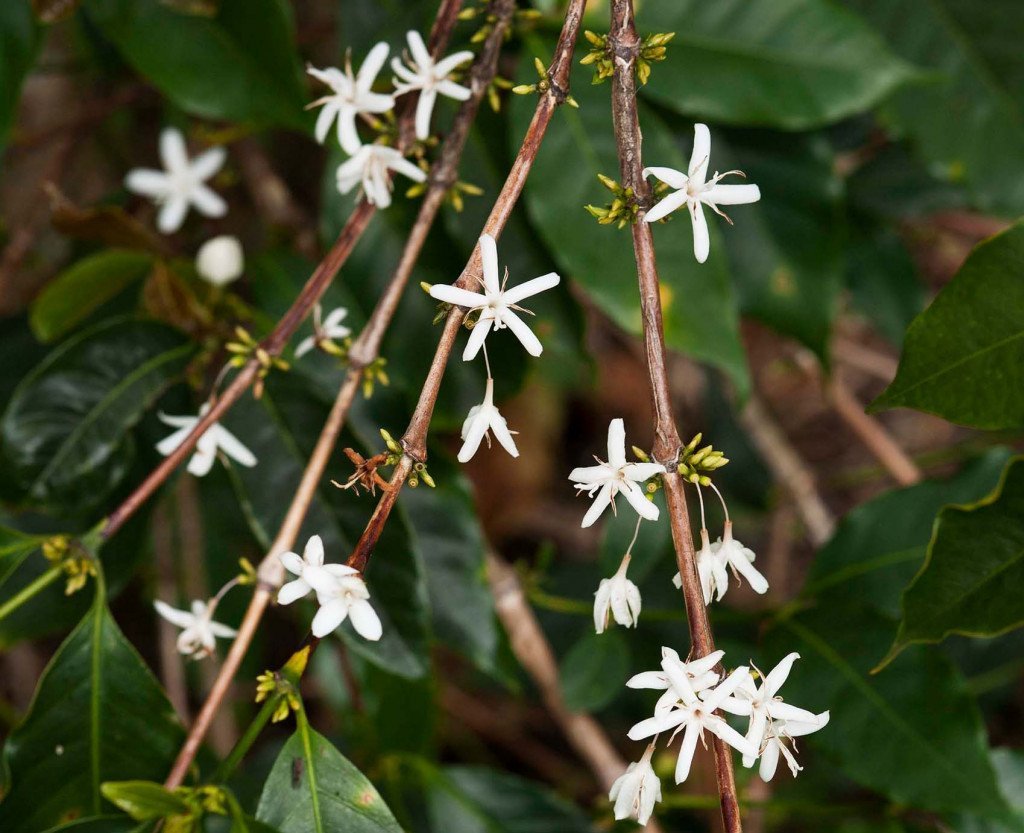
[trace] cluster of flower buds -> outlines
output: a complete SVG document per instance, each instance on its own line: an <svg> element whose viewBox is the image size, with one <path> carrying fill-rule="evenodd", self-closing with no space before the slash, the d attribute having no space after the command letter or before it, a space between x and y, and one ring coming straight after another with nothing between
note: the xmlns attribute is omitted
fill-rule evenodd
<svg viewBox="0 0 1024 833"><path fill-rule="evenodd" d="M525 95L533 93L545 94L552 89L552 83L548 69L540 59L536 57L534 59L534 66L538 76L538 81L532 84L524 84L518 85L512 88L513 93L519 95ZM571 95L565 94L564 102L574 108L578 108L579 104Z"/></svg>
<svg viewBox="0 0 1024 833"><path fill-rule="evenodd" d="M65 576L65 595L72 595L83 587L90 577L96 577L98 570L95 557L80 542L68 535L58 534L46 539L41 546L42 554L53 569L59 569Z"/></svg>
<svg viewBox="0 0 1024 833"><path fill-rule="evenodd" d="M257 377L253 391L255 399L261 398L267 376L275 369L285 371L290 369L289 363L281 357L270 353L243 327L238 326L234 329L237 341L229 342L225 345L225 349L232 354L228 364L234 367L242 367L252 360L256 360L257 368Z"/></svg>
<svg viewBox="0 0 1024 833"><path fill-rule="evenodd" d="M706 445L698 449L703 434L697 433L681 451L678 463L678 472L690 483L706 487L711 485L710 476L719 469L728 464L729 459L725 457L723 452L714 449L712 445Z"/></svg>
<svg viewBox="0 0 1024 833"><path fill-rule="evenodd" d="M588 30L584 34L591 47L587 54L579 61L583 65L593 65L595 72L592 84L600 84L614 75L614 56L608 42L608 37ZM646 35L642 40L635 64L635 70L637 79L641 85L646 84L650 76L651 64L665 60L667 44L675 37L675 32Z"/></svg>
<svg viewBox="0 0 1024 833"><path fill-rule="evenodd" d="M461 10L458 16L459 21L472 21L481 20L481 25L470 38L471 43L481 43L490 35L497 20L497 16L491 9L491 4L489 0L477 0L477 2ZM522 33L532 30L537 22L543 17L542 12L535 9L524 8L518 9L513 13L511 25L505 29L504 40L509 40L514 33Z"/></svg>
<svg viewBox="0 0 1024 833"><path fill-rule="evenodd" d="M598 174L598 179L613 195L612 202L604 206L586 205L585 210L597 219L598 223L605 225L616 224L619 229L636 222L639 214L639 205L632 187L623 187L615 180L602 174Z"/></svg>

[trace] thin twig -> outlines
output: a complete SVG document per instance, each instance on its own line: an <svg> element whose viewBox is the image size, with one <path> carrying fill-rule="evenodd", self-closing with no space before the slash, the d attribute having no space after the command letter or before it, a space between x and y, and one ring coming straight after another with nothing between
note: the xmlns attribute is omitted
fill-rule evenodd
<svg viewBox="0 0 1024 833"><path fill-rule="evenodd" d="M663 482L673 541L681 577L693 652L700 657L713 653L715 647L697 571L692 533L682 482L677 466L681 445L673 411L668 375L658 275L650 225L640 220L631 227L638 275L645 348L652 391L653 412L655 416L653 458L666 467ZM650 206L651 190L642 175L641 137L635 88L635 67L641 43L635 27L632 0L611 0L611 28L608 39L614 62L612 110L623 187L631 188L642 206ZM740 833L741 823L730 747L718 737L712 737L723 822L727 833Z"/></svg>

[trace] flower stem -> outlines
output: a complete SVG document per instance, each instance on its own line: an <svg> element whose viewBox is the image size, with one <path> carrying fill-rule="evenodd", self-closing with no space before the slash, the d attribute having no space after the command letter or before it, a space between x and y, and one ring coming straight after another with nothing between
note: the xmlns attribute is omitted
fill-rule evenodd
<svg viewBox="0 0 1024 833"><path fill-rule="evenodd" d="M278 705L281 695L274 695L266 700L241 737L234 746L229 754L220 764L209 779L211 784L223 784L230 778L235 769L245 756L269 721Z"/></svg>
<svg viewBox="0 0 1024 833"><path fill-rule="evenodd" d="M58 567L52 567L45 572L0 606L0 621L1 621L60 577L62 570Z"/></svg>

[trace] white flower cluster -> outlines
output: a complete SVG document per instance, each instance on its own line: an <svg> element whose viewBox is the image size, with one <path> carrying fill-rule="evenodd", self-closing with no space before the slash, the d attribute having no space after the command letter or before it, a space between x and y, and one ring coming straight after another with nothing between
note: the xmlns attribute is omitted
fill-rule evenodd
<svg viewBox="0 0 1024 833"><path fill-rule="evenodd" d="M354 74L349 57L344 70L332 67L324 69L308 68L309 74L330 88L330 92L312 103L310 107L322 107L316 122L315 135L318 142L325 141L332 125L336 123L338 142L349 158L339 166L336 176L339 191L344 194L360 186L367 201L380 208L389 207L391 200L390 173L399 173L417 182L425 181L426 173L407 159L396 149L382 144L364 144L359 136L357 119L387 112L393 109L396 97L415 92L419 93L415 117L415 132L418 139L428 139L432 113L438 94L462 101L470 96L470 90L450 79L456 68L472 59L473 52L461 51L435 62L418 32L410 30L407 34L408 51L404 63L396 58L390 63L394 72L394 93L373 92L374 83L388 56L390 47L382 42L375 45L365 58L358 72Z"/></svg>
<svg viewBox="0 0 1024 833"><path fill-rule="evenodd" d="M681 783L688 777L698 742L706 746L705 732L711 733L742 753L744 767L751 767L760 758L759 775L765 782L774 777L780 756L784 757L794 777L801 769L794 755L795 738L822 729L829 721L829 711L818 714L785 703L778 693L788 677L798 654L790 653L766 676L755 669L759 685L747 666L742 666L727 674L718 670L724 657L724 651L716 651L704 657L684 662L673 649L662 647L661 670L639 673L625 683L629 688L660 690L664 692L655 704L653 716L634 725L627 735L634 740L653 738L639 762L633 763L614 783L609 794L616 820L634 816L640 824L646 824L661 793L661 784L650 763L660 733L670 732L669 745L679 733L683 734L675 770L675 783ZM728 724L722 712L748 718L747 730L744 735Z"/></svg>
<svg viewBox="0 0 1024 833"><path fill-rule="evenodd" d="M702 545L697 554L697 567L705 604L710 604L712 600L721 600L729 586L728 568L737 578L741 576L746 579L752 590L759 594L765 594L769 587L767 580L753 565L755 553L732 536L732 521L725 520L723 536L712 544L707 529L703 527L700 532ZM681 575L677 572L673 578L673 582L678 589L682 586Z"/></svg>

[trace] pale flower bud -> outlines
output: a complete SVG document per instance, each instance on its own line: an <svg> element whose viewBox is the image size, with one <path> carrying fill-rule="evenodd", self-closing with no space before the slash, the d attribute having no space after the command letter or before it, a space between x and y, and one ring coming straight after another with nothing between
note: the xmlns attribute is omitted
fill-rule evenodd
<svg viewBox="0 0 1024 833"><path fill-rule="evenodd" d="M243 274L244 264L243 250L240 242L235 236L221 235L208 241L199 249L196 259L196 268L199 275L210 284L219 287L223 287L239 278Z"/></svg>

